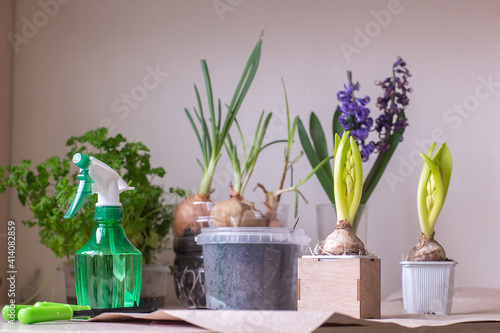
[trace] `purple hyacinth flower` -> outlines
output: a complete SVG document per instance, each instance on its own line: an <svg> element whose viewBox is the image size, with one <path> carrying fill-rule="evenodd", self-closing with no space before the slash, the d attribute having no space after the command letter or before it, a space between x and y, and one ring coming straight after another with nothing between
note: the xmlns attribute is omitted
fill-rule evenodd
<svg viewBox="0 0 500 333"><path fill-rule="evenodd" d="M338 91L337 96L338 100L342 103L339 109L341 114L339 117L339 121L343 128L350 131L352 136L357 143L361 153L363 161L368 160L369 156L375 149L375 143L371 142L367 145L364 144L368 136L374 121L370 116L370 111L367 105L370 101L370 97L356 98L353 93L360 90L360 83L353 84L351 72L347 72L348 83L344 85L344 90Z"/></svg>
<svg viewBox="0 0 500 333"><path fill-rule="evenodd" d="M404 109L410 103L407 94L413 90L408 87L408 79L411 75L410 71L406 68L406 62L399 56L393 67L393 76L377 83L383 90L383 96L377 99L377 107L383 112L375 121L376 124L375 129L379 134L380 141L377 144L378 150L382 152L390 149L390 139L395 131L402 133L408 124L404 115Z"/></svg>

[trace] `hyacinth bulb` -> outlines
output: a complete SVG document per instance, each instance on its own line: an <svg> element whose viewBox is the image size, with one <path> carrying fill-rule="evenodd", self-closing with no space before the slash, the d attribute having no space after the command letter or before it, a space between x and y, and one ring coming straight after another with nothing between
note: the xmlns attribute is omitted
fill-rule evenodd
<svg viewBox="0 0 500 333"><path fill-rule="evenodd" d="M363 185L362 159L357 144L353 138L347 130L343 135L342 139L336 134L334 154L335 158L334 167L334 190L337 218L337 223L333 232L325 240L320 246L323 254L343 255L344 254L353 254L366 255L366 249L363 243L355 234L352 227L353 221L360 203Z"/></svg>

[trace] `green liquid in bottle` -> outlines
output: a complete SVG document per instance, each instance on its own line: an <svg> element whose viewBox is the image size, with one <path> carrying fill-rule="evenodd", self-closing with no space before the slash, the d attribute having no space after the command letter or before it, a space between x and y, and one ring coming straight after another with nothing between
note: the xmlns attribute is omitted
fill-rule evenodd
<svg viewBox="0 0 500 333"><path fill-rule="evenodd" d="M96 221L96 226L90 239L75 255L75 276L77 300L79 305L87 305L93 308L109 308L134 306L134 301L139 305L142 276L142 253L134 247L126 237L125 233L119 221Z"/></svg>

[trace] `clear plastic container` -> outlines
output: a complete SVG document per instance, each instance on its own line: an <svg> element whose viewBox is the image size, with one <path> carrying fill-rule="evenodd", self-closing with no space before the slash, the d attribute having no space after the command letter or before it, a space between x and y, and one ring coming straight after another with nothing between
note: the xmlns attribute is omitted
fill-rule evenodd
<svg viewBox="0 0 500 333"><path fill-rule="evenodd" d="M454 271L457 262L451 261L433 261L429 262L421 261L402 261L400 264L402 268L402 287L404 311L407 313L416 313L420 314L429 313L444 315L449 315L451 312L454 287Z"/></svg>
<svg viewBox="0 0 500 333"><path fill-rule="evenodd" d="M173 274L176 296L183 307L191 309L201 309L206 308L206 300L204 284L204 276L202 246L196 244L195 238L202 228L208 227L210 218L211 211L213 207L213 202L209 201L195 201L184 203L192 205L191 214L176 214L173 225L174 240L173 241L173 249L175 254Z"/></svg>
<svg viewBox="0 0 500 333"><path fill-rule="evenodd" d="M183 307L191 309L201 309L206 308L206 298L204 284L204 277L203 258L202 247L195 242L195 235L190 235L186 236L176 236L174 239L174 248L175 256L173 273L176 296Z"/></svg>
<svg viewBox="0 0 500 333"><path fill-rule="evenodd" d="M204 228L197 237L197 243L203 246L205 278L205 285L207 308L213 309L256 310L297 310L297 262L304 249L309 243L310 239L302 229L280 228L267 227L263 228L231 228Z"/></svg>

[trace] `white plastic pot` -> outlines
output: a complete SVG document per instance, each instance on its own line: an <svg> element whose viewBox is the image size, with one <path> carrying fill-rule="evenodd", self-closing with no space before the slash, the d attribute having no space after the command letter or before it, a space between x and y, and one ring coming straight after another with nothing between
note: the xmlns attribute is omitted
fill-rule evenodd
<svg viewBox="0 0 500 333"><path fill-rule="evenodd" d="M416 261L403 261L399 263L402 267L402 287L404 311L407 313L415 313L420 314L429 313L447 315L451 314L454 286L454 270L457 262L451 261L434 261L430 262Z"/></svg>

